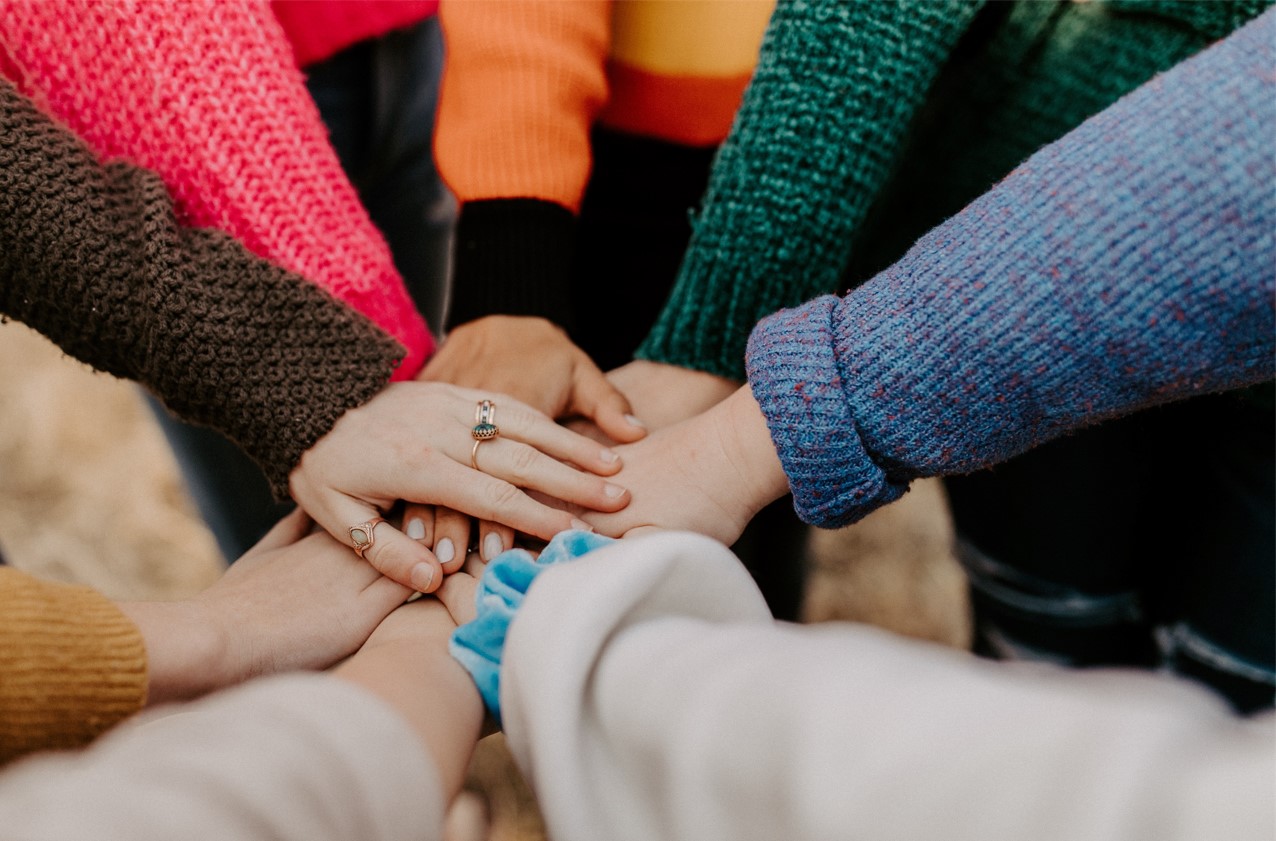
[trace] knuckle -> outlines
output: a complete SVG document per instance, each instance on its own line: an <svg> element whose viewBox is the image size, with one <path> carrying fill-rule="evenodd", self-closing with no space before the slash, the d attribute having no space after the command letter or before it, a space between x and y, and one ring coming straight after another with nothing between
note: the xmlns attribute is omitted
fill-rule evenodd
<svg viewBox="0 0 1276 841"><path fill-rule="evenodd" d="M532 447L523 445L512 451L511 460L511 469L514 476L519 482L524 482L530 478L540 458L540 453Z"/></svg>
<svg viewBox="0 0 1276 841"><path fill-rule="evenodd" d="M486 492L493 512L498 512L511 507L517 503L522 495L521 491L514 485L503 481L494 481L488 485Z"/></svg>

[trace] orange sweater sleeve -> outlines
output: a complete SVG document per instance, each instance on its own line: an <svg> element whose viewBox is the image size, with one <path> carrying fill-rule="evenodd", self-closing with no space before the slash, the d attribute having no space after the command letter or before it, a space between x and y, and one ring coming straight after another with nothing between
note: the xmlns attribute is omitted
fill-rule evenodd
<svg viewBox="0 0 1276 841"><path fill-rule="evenodd" d="M143 707L147 690L147 660L140 631L109 599L87 587L46 582L10 568L0 569L0 764L36 750L69 748L82 745Z"/></svg>
<svg viewBox="0 0 1276 841"><path fill-rule="evenodd" d="M590 128L608 93L605 72L610 39L611 7L609 0L442 0L439 15L448 54L442 81L435 144L438 170L461 202L487 199L531 198L554 202L577 212L590 173Z"/></svg>

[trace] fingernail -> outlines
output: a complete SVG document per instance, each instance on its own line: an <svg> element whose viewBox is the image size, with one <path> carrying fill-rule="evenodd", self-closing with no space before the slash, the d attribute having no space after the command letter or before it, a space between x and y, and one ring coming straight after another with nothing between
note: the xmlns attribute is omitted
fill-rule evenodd
<svg viewBox="0 0 1276 841"><path fill-rule="evenodd" d="M604 494L611 499L617 499L625 493L625 488L607 482L604 486Z"/></svg>
<svg viewBox="0 0 1276 841"><path fill-rule="evenodd" d="M500 536L496 532L491 532L483 539L482 550L483 560L490 561L502 552L503 546Z"/></svg>
<svg viewBox="0 0 1276 841"><path fill-rule="evenodd" d="M432 565L422 562L416 565L412 570L410 574L410 581L413 587L421 592L427 591L434 577L434 571Z"/></svg>
<svg viewBox="0 0 1276 841"><path fill-rule="evenodd" d="M607 464L613 464L619 460L620 456L612 450L608 449L601 450L601 460Z"/></svg>
<svg viewBox="0 0 1276 841"><path fill-rule="evenodd" d="M408 521L406 528L406 533L408 537L414 540L420 540L425 538L425 527L423 522L420 518L414 517Z"/></svg>
<svg viewBox="0 0 1276 841"><path fill-rule="evenodd" d="M628 423L634 426L646 429L645 424L635 416L631 414L626 414L624 417Z"/></svg>
<svg viewBox="0 0 1276 841"><path fill-rule="evenodd" d="M594 528L587 523L578 519L571 519L571 528L577 530L589 532L594 532Z"/></svg>
<svg viewBox="0 0 1276 841"><path fill-rule="evenodd" d="M448 538L444 538L437 543L434 549L436 556L441 563L445 564L451 561L455 556L455 551L453 542Z"/></svg>

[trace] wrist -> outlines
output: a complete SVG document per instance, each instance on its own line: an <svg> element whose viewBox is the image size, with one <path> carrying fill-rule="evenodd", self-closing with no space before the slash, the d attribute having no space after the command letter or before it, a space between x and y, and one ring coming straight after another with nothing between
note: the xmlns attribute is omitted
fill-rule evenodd
<svg viewBox="0 0 1276 841"><path fill-rule="evenodd" d="M432 756L448 796L459 790L473 744L478 738L483 718L483 706L477 690L466 671L447 652L447 642L454 626L447 611L435 599L423 599L400 608L389 616L359 651L334 669L335 676L363 688L393 708L416 733L424 749Z"/></svg>
<svg viewBox="0 0 1276 841"><path fill-rule="evenodd" d="M739 478L743 505L750 519L765 506L788 492L788 481L770 435L765 416L747 384L740 388L711 411L716 417L716 427L722 442L723 451L728 455Z"/></svg>
<svg viewBox="0 0 1276 841"><path fill-rule="evenodd" d="M138 628L142 636L147 658L147 705L190 699L238 682L246 677L247 669L237 671L229 661L227 636L198 601L190 600L177 602L141 602L119 603L120 609Z"/></svg>

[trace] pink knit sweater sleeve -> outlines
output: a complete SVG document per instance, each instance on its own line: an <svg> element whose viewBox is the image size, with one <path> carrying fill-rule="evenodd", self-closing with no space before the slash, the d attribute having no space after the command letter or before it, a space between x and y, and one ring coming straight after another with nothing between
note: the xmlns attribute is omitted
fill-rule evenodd
<svg viewBox="0 0 1276 841"><path fill-rule="evenodd" d="M0 0L0 50L9 54L0 65L17 74L20 88L83 138L102 158L124 158L157 172L165 179L184 223L221 229L242 241L251 251L315 282L377 323L405 346L407 355L394 378L412 377L433 348L433 342L394 265L387 245L372 223L341 168L282 31L265 0L114 0L110 3L93 0Z"/></svg>

